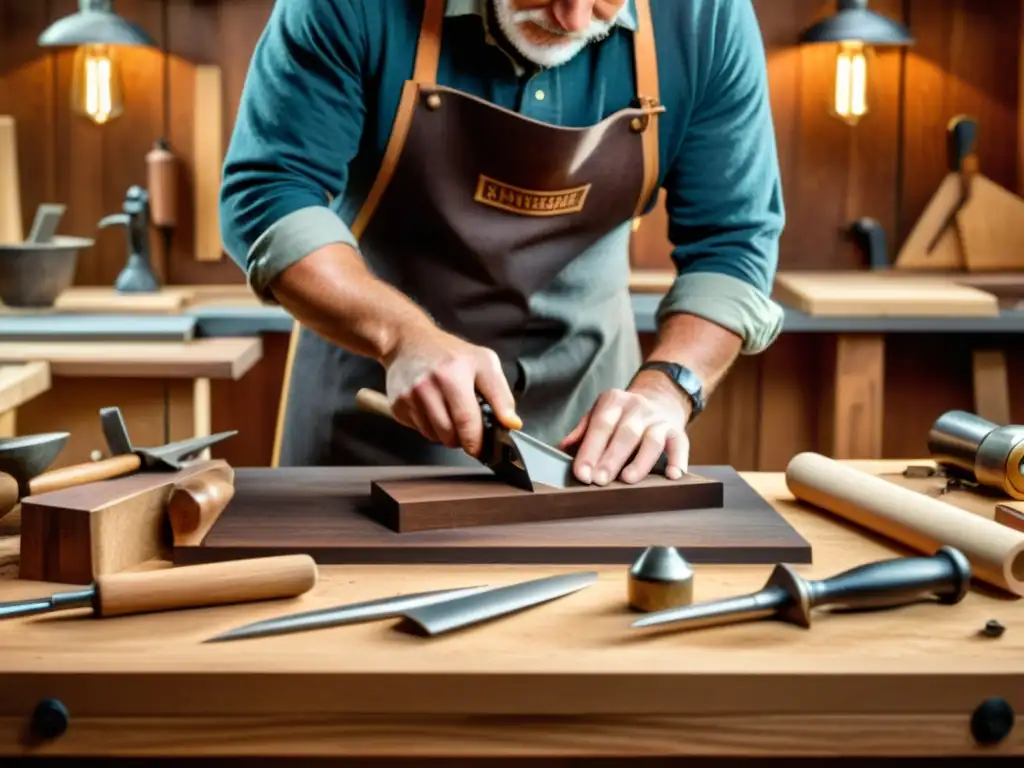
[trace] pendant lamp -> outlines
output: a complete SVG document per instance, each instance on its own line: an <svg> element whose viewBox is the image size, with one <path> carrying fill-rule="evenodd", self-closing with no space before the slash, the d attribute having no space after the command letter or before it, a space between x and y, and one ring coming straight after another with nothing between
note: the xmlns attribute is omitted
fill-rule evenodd
<svg viewBox="0 0 1024 768"><path fill-rule="evenodd" d="M836 13L820 21L802 32L799 42L807 44L833 44L837 46L832 114L850 125L855 125L868 111L869 72L868 57L873 47L904 47L913 45L914 41L907 28L901 23L868 9L868 0L838 0Z"/></svg>
<svg viewBox="0 0 1024 768"><path fill-rule="evenodd" d="M113 0L79 0L79 11L55 22L40 35L37 43L43 47L76 47L71 86L71 107L73 112L98 124L105 124L124 113L124 93L121 61L116 51L116 46L138 46L157 47L156 42L144 29L116 14L113 9Z"/></svg>

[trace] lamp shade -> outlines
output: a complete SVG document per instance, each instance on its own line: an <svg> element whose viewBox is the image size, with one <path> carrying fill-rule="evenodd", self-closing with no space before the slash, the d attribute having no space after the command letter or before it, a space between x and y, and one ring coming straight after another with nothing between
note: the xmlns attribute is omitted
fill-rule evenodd
<svg viewBox="0 0 1024 768"><path fill-rule="evenodd" d="M833 15L824 19L805 30L800 37L801 43L829 43L858 42L875 46L904 46L913 45L914 40L905 26L889 18L868 9L866 0L839 0L837 12Z"/></svg>
<svg viewBox="0 0 1024 768"><path fill-rule="evenodd" d="M114 13L112 0L79 0L79 8L78 12L60 19L48 27L39 37L38 44L43 47L74 46L93 44L101 44L156 47L156 42L144 29Z"/></svg>

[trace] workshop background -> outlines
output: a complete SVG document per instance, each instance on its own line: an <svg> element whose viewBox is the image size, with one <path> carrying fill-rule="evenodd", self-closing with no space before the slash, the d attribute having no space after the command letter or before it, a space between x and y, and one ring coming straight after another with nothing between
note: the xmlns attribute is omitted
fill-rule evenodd
<svg viewBox="0 0 1024 768"><path fill-rule="evenodd" d="M866 218L878 223L888 261L895 259L947 176L947 129L952 118L969 114L977 124L977 166L987 179L1016 196L1024 188L1022 98L1022 3L1015 0L873 0L870 8L908 26L913 45L867 49L866 91L868 113L854 122L834 113L838 46L801 44L801 32L836 11L835 0L754 0L767 48L770 83L788 219L781 250L781 271L869 272L869 239L855 237L851 225ZM216 218L216 176L231 130L249 59L273 0L116 0L115 11L149 33L156 46L117 51L123 78L123 114L103 125L72 111L70 96L83 61L74 48L43 49L38 37L54 21L77 10L76 0L0 0L0 115L12 116L16 131L17 182L22 232L28 232L39 204L58 202L67 206L60 233L95 238L95 246L79 253L75 286L111 287L125 264L125 234L118 226L97 230L97 221L122 209L129 186L146 184L157 140L163 138L179 169L177 204L170 236L152 235L154 268L166 286L242 286L243 274L220 252ZM901 328L866 331L863 317L792 324L764 355L741 359L692 428L692 464L728 464L739 470L781 470L799 450L817 450L839 458L924 457L929 426L941 413L954 408L983 412L1005 396L1004 417L1024 421L1024 398L1000 394L1000 382L1017 380L1024 370L1018 335L999 329L974 332ZM208 426L214 431L239 428L245 434L214 451L235 466L266 465L270 457L288 338L287 331L261 332L261 356L241 377L210 377ZM112 384L118 374L102 370L89 390L80 374L69 385L56 369L51 390L19 408L18 431L54 428L54 402L80 399L85 409L117 403L136 420L163 424L170 419L165 373ZM638 295L663 290L669 263L664 214L658 208L636 228L632 258ZM999 312L1013 324L1014 289L1003 287ZM88 445L73 442L66 464L79 460ZM979 368L979 360L997 361L994 378ZM994 399L978 405L979 389L987 387ZM145 399L144 388L165 393ZM5 170L0 154L0 190Z"/></svg>

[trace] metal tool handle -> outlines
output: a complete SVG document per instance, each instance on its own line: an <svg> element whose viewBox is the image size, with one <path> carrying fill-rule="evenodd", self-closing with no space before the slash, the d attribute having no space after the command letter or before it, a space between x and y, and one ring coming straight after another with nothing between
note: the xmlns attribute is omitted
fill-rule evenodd
<svg viewBox="0 0 1024 768"><path fill-rule="evenodd" d="M30 494L35 495L52 492L85 484L118 477L137 471L141 466L140 456L133 454L112 456L107 459L55 469L32 478L28 485Z"/></svg>
<svg viewBox="0 0 1024 768"><path fill-rule="evenodd" d="M947 127L947 157L948 167L951 172L957 173L964 172L969 173L976 170L976 162L974 158L977 142L977 122L973 117L966 115L957 115L949 123Z"/></svg>
<svg viewBox="0 0 1024 768"><path fill-rule="evenodd" d="M387 396L381 392L367 388L360 388L356 394L356 404L359 409L366 412L373 413L394 420L394 416L389 403Z"/></svg>
<svg viewBox="0 0 1024 768"><path fill-rule="evenodd" d="M318 571L314 560L305 554L257 558L139 572L113 574L99 577L96 582L95 615L105 617L128 614L296 597L312 589L318 581Z"/></svg>
<svg viewBox="0 0 1024 768"><path fill-rule="evenodd" d="M884 560L855 568L826 579L807 583L811 605L840 604L848 608L873 608L895 606L917 601L929 596L937 597L941 602L949 604L959 602L967 592L971 577L971 569L965 555L950 547L942 547L935 556L927 557L912 557Z"/></svg>

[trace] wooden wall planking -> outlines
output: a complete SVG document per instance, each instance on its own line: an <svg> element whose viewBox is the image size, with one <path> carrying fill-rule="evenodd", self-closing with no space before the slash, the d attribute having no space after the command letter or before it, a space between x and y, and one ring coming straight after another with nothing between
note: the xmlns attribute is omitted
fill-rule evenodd
<svg viewBox="0 0 1024 768"><path fill-rule="evenodd" d="M772 102L788 217L780 254L781 268L847 269L861 267L864 259L845 233L854 219L868 215L884 225L893 255L943 173L945 123L961 111L981 118L980 155L983 169L993 179L1014 189L1019 183L1018 103L1021 11L1019 0L874 0L871 8L909 22L918 44L907 53L882 51L871 60L871 113L856 129L845 126L826 115L832 87L833 53L829 48L801 48L795 44L800 30L833 9L835 0L753 0L765 39ZM118 0L117 11L147 28L166 51L131 51L125 59L135 74L126 80L128 114L103 130L71 118L66 101L71 52L48 55L34 44L46 24L73 9L75 0L0 0L0 112L17 118L25 218L29 219L38 203L56 199L70 204L63 231L97 237L97 248L83 254L78 283L110 285L125 261L124 235L120 230L96 231L98 218L118 210L129 184L145 182L145 152L163 135L188 165L192 150L189 69L194 64L216 64L223 72L225 143L231 129L251 54L274 0ZM823 366L832 336L785 335L763 356L741 359L692 429L693 463L728 463L739 468L781 469L792 454L819 446ZM970 406L970 340L909 336L890 338L887 353L885 455L921 455L928 426L943 409ZM234 463L264 463L268 459L286 340L268 338L267 359L241 382L214 386L216 430L244 425L251 438ZM160 268L172 283L241 282L241 272L229 261L199 263L192 259L187 175L183 178L182 219ZM665 268L670 264L664 212L649 215L634 240L633 259L637 267ZM1017 419L1023 403L1012 403Z"/></svg>

